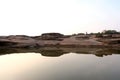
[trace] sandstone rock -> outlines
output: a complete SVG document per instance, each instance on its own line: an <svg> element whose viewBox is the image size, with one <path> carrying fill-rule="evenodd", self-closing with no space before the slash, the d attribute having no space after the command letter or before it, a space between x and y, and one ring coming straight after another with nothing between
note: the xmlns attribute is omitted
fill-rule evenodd
<svg viewBox="0 0 120 80"><path fill-rule="evenodd" d="M61 38L65 35L58 33L45 33L41 35L41 38L44 40L59 40L59 38Z"/></svg>

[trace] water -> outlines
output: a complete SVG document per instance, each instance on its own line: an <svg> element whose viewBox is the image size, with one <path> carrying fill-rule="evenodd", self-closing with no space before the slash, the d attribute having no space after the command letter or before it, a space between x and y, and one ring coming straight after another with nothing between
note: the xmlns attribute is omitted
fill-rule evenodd
<svg viewBox="0 0 120 80"><path fill-rule="evenodd" d="M93 49L81 48L75 49L71 48L66 48L62 49L60 48L50 49L46 48L44 49L21 49L1 49L0 52L1 56L0 57L0 80L119 80L120 78L120 60L119 49L116 50L112 49Z"/></svg>

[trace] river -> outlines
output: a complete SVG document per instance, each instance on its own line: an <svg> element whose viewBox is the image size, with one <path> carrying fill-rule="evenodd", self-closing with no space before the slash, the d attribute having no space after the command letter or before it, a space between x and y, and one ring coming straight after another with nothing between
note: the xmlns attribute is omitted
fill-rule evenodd
<svg viewBox="0 0 120 80"><path fill-rule="evenodd" d="M2 49L0 51L0 80L119 80L120 78L120 54L120 50L116 50L106 49L102 51L102 49L93 49L87 50L82 48L83 51L80 50L80 49L70 49L66 48L68 49L63 49L67 51L64 51L51 49L47 50L41 50L41 54L39 49L37 53L36 51L35 53L36 49L32 50L31 49L27 50L19 49L20 50ZM103 51L100 53L96 53L97 50L98 52ZM68 50L71 52L66 52L68 51ZM83 52L84 50L86 52ZM80 51L77 51L78 50Z"/></svg>

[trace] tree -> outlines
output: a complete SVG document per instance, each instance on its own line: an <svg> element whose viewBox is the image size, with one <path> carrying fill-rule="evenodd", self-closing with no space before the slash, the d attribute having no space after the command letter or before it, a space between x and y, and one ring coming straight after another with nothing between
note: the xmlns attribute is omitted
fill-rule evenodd
<svg viewBox="0 0 120 80"><path fill-rule="evenodd" d="M96 37L99 38L103 37L101 33L99 31L97 34L96 32Z"/></svg>
<svg viewBox="0 0 120 80"><path fill-rule="evenodd" d="M117 34L120 33L115 30L105 30L101 33L106 34Z"/></svg>

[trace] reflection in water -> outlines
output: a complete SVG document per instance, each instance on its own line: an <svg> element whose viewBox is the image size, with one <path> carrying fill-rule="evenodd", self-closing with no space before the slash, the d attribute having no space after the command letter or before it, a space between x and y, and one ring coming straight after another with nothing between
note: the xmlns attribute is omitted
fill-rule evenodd
<svg viewBox="0 0 120 80"><path fill-rule="evenodd" d="M119 73L120 75L120 68L119 70L120 64L119 65L120 57L119 55L114 55L106 57L100 58L94 56L90 54L79 54L71 53L64 55L60 57L55 58L51 57L45 57L35 53L20 53L18 54L14 54L4 55L0 56L0 80L119 80L120 78Z"/></svg>
<svg viewBox="0 0 120 80"><path fill-rule="evenodd" d="M119 80L120 78L119 73L120 75L120 68L119 70L120 64L119 65L120 57L118 54L120 54L120 50L119 49L97 48L49 48L31 49L22 49L18 48L20 49L0 49L0 55L1 53L0 60L0 80ZM113 56L104 57L102 56L106 56L107 55L111 55ZM93 54L97 56L99 56L97 57L93 56ZM103 58L97 58L99 57L103 57ZM112 54L116 54L116 55L112 55ZM43 57L46 56L48 57ZM57 58L52 58L55 57Z"/></svg>
<svg viewBox="0 0 120 80"><path fill-rule="evenodd" d="M41 50L40 53L42 56L48 56L53 57L57 57L62 55L66 53L62 50Z"/></svg>
<svg viewBox="0 0 120 80"><path fill-rule="evenodd" d="M35 53L39 53L43 56L50 57L58 57L62 55L70 53L70 52L78 54L91 54L95 55L99 57L101 57L114 54L120 54L120 49L116 49L104 48L59 48L51 47L53 48L47 47L45 48L41 48L37 49L35 48L31 49L19 48L15 49L17 48L4 49L0 49L0 55L10 54L15 53L29 53L30 52Z"/></svg>

